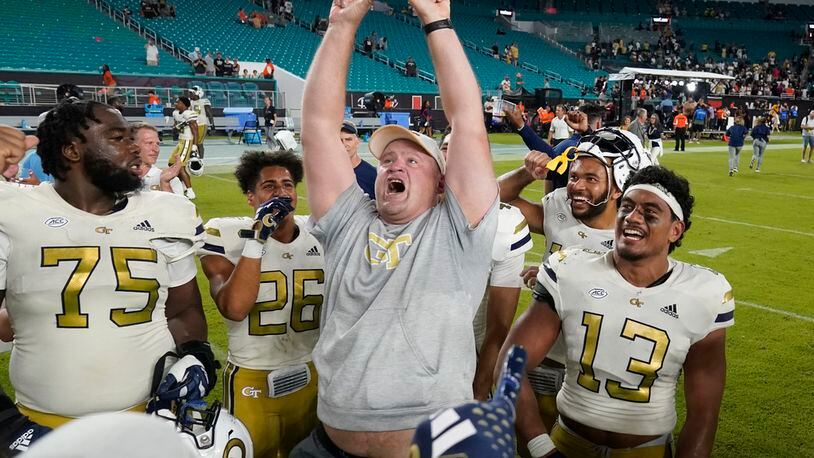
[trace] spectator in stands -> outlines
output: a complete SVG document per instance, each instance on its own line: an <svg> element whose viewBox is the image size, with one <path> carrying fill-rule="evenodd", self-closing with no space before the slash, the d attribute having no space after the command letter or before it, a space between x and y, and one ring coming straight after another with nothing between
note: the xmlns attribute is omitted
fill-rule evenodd
<svg viewBox="0 0 814 458"><path fill-rule="evenodd" d="M216 70L215 65L215 61L210 51L207 51L206 55L204 56L204 60L206 64L206 76L215 76L215 72Z"/></svg>
<svg viewBox="0 0 814 458"><path fill-rule="evenodd" d="M251 78L253 79L257 79L261 78L261 74L260 73L259 74L257 69L252 70Z"/></svg>
<svg viewBox="0 0 814 458"><path fill-rule="evenodd" d="M242 7L240 7L237 13L237 21L241 24L246 24L248 21L248 16L245 12Z"/></svg>
<svg viewBox="0 0 814 458"><path fill-rule="evenodd" d="M751 136L753 139L753 155L749 167L751 170L756 164L755 172L760 172L765 151L769 140L770 130L766 125L765 117L761 116L757 118L756 123L751 132Z"/></svg>
<svg viewBox="0 0 814 458"><path fill-rule="evenodd" d="M277 120L276 109L273 103L273 99L268 96L264 96L264 102L263 115L265 126L266 142L271 144L275 131L276 122Z"/></svg>
<svg viewBox="0 0 814 458"><path fill-rule="evenodd" d="M814 150L814 110L811 110L808 116L804 117L801 123L802 138L803 144L801 162L806 162L811 163L812 153ZM808 148L808 155L806 159L806 151Z"/></svg>
<svg viewBox="0 0 814 458"><path fill-rule="evenodd" d="M416 77L417 75L417 66L412 56L408 56L407 60L405 64L405 72L406 76L411 77Z"/></svg>
<svg viewBox="0 0 814 458"><path fill-rule="evenodd" d="M159 66L159 51L153 40L151 38L145 46L146 56L146 65L151 66Z"/></svg>
<svg viewBox="0 0 814 458"><path fill-rule="evenodd" d="M161 105L161 101L154 89L153 91L152 89L147 91L148 97L148 105Z"/></svg>
<svg viewBox="0 0 814 458"><path fill-rule="evenodd" d="M109 88L113 88L118 84L112 73L108 65L104 64L101 69L103 85L104 85L106 89L103 89L102 93L106 93Z"/></svg>
<svg viewBox="0 0 814 458"><path fill-rule="evenodd" d="M262 72L262 75L264 79L274 79L275 66L270 58L266 58L265 60L265 64L264 68Z"/></svg>
<svg viewBox="0 0 814 458"><path fill-rule="evenodd" d="M207 68L207 64L205 60L199 54L199 57L192 61L192 65L194 69L194 73L198 75L202 75L206 73Z"/></svg>
<svg viewBox="0 0 814 458"><path fill-rule="evenodd" d="M510 47L511 59L512 63L515 67L519 65L519 47L517 43L513 42Z"/></svg>
<svg viewBox="0 0 814 458"><path fill-rule="evenodd" d="M555 147L563 141L569 138L573 131L569 126L565 119L566 115L565 107L562 105L557 105L555 109L555 116L552 120L548 135L548 141L551 146Z"/></svg>
<svg viewBox="0 0 814 458"><path fill-rule="evenodd" d="M228 55L224 60L222 68L222 76L226 77L230 77L234 75L234 71L235 69L231 59Z"/></svg>
<svg viewBox="0 0 814 458"><path fill-rule="evenodd" d="M687 131L688 118L683 111L676 110L674 113L673 124L674 129L675 145L674 151L685 151L685 142Z"/></svg>
<svg viewBox="0 0 814 458"><path fill-rule="evenodd" d="M233 71L233 75L235 76L239 76L240 74L241 67L239 63L237 58L232 59Z"/></svg>
<svg viewBox="0 0 814 458"><path fill-rule="evenodd" d="M215 76L220 77L224 77L224 68L225 62L222 56L222 52L217 52L215 58L213 62L215 70Z"/></svg>
<svg viewBox="0 0 814 458"><path fill-rule="evenodd" d="M502 93L507 93L511 92L511 83L509 75L505 75L504 78L500 84L500 89L504 92Z"/></svg>
<svg viewBox="0 0 814 458"><path fill-rule="evenodd" d="M249 75L248 69L243 69L243 73L241 75L242 78L245 79L250 79L251 77L250 73Z"/></svg>
<svg viewBox="0 0 814 458"><path fill-rule="evenodd" d="M631 133L638 137L645 150L650 150L649 145L647 132L648 128L647 122L648 116L647 110L644 108L638 108L636 111L636 118L631 123L627 130Z"/></svg>
<svg viewBox="0 0 814 458"><path fill-rule="evenodd" d="M144 18L149 19L153 18L158 17L159 13L158 9L158 5L155 3L142 0L140 8L140 13Z"/></svg>
<svg viewBox="0 0 814 458"><path fill-rule="evenodd" d="M387 51L388 45L387 37L383 36L381 36L378 41L377 45L377 49L381 51Z"/></svg>
<svg viewBox="0 0 814 458"><path fill-rule="evenodd" d="M524 88L524 81L522 73L518 72L517 72L515 76L515 87L519 90L523 88Z"/></svg>
<svg viewBox="0 0 814 458"><path fill-rule="evenodd" d="M358 153L358 149L360 142L357 128L353 122L347 120L343 122L340 131L340 139L350 159L356 179L357 184L367 196L375 201L375 184L377 173L377 169L367 162L361 159Z"/></svg>
<svg viewBox="0 0 814 458"><path fill-rule="evenodd" d="M726 130L726 135L728 138L729 162L729 177L733 176L734 173L738 173L739 155L742 149L748 131L744 125L744 119L740 117L737 117L733 126Z"/></svg>
<svg viewBox="0 0 814 458"><path fill-rule="evenodd" d="M491 48L492 54L492 55L494 58L499 60L500 56L500 52L498 43L494 43Z"/></svg>
<svg viewBox="0 0 814 458"><path fill-rule="evenodd" d="M285 18L288 21L292 21L294 17L293 6L293 4L291 0L285 0L284 4L283 5L284 10Z"/></svg>
<svg viewBox="0 0 814 458"><path fill-rule="evenodd" d="M374 47L374 43L371 37L372 36L366 36L363 41L363 51L365 55L372 58Z"/></svg>
<svg viewBox="0 0 814 458"><path fill-rule="evenodd" d="M202 57L202 55L199 47L195 47L193 51L188 54L188 58L193 62L198 59Z"/></svg>

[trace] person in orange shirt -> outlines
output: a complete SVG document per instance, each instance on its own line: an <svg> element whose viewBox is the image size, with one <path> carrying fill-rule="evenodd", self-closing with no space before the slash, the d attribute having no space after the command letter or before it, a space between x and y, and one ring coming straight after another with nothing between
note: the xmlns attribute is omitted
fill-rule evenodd
<svg viewBox="0 0 814 458"><path fill-rule="evenodd" d="M674 151L679 151L679 146L681 151L685 151L685 142L687 130L687 126L688 120L687 116L681 111L677 110L673 121L673 125L675 133L675 139L676 141Z"/></svg>
<svg viewBox="0 0 814 458"><path fill-rule="evenodd" d="M102 67L102 72L103 82L104 86L111 87L116 87L117 83L108 65L104 64Z"/></svg>
<svg viewBox="0 0 814 458"><path fill-rule="evenodd" d="M544 135L547 135L548 131L550 128L551 123L555 116L555 113L551 111L550 106L546 105L546 106L538 108L537 112L541 126L541 130Z"/></svg>
<svg viewBox="0 0 814 458"><path fill-rule="evenodd" d="M154 90L149 90L148 93L148 104L151 105L158 105L162 104L160 99L156 94Z"/></svg>
<svg viewBox="0 0 814 458"><path fill-rule="evenodd" d="M275 67L271 60L267 58L265 61L265 66L262 73L264 79L274 79L274 75Z"/></svg>

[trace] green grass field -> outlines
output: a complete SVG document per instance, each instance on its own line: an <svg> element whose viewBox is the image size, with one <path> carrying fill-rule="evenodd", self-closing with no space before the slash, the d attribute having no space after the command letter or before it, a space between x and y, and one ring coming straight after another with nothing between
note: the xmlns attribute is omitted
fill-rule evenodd
<svg viewBox="0 0 814 458"><path fill-rule="evenodd" d="M661 162L689 179L696 199L692 228L674 255L678 259L711 267L723 273L733 286L737 304L736 325L729 330L727 383L713 456L726 457L791 457L814 456L814 391L809 383L814 375L814 317L812 294L814 231L814 165L799 162L799 137L790 137L770 143L761 174L748 169L751 148L748 144L741 155L740 173L733 177L727 176L727 156L723 142L708 141L699 146L690 144L687 154L667 154ZM230 173L221 173L196 179L197 204L204 220L214 217L252 214ZM198 279L210 325L210 338L223 361L227 344L224 324L208 294L208 283L200 273ZM544 246L543 236L535 236L533 253L527 257L527 264L537 263ZM517 144L520 137L506 134L491 137L494 144ZM496 175L520 165L519 160L495 162ZM301 184L298 213L307 214L306 187ZM542 198L542 186L532 185L525 194L530 199ZM731 248L716 257L710 258L692 251ZM530 301L527 289L521 297L519 314ZM679 388L679 429L683 422L683 403ZM4 370L1 378L8 393L12 391ZM7 368L8 356L7 352L0 357L0 364ZM219 398L221 394L220 386L212 393ZM664 144L672 150L672 140Z"/></svg>

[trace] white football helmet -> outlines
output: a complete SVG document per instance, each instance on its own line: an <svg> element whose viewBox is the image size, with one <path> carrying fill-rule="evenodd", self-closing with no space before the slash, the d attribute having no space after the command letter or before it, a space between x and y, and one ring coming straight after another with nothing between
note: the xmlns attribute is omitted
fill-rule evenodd
<svg viewBox="0 0 814 458"><path fill-rule="evenodd" d="M201 457L212 458L250 458L254 457L253 446L249 432L243 423L222 407L220 401L215 401L207 408L196 408L184 403L176 407L175 411L165 410L160 410L154 414L170 421L174 424L184 443Z"/></svg>
<svg viewBox="0 0 814 458"><path fill-rule="evenodd" d="M204 163L202 159L198 156L197 152L192 152L191 156L186 165L186 169L189 174L193 176L202 176L204 173Z"/></svg>
<svg viewBox="0 0 814 458"><path fill-rule="evenodd" d="M285 151L293 151L297 149L298 144L295 138L294 133L288 130L281 130L274 135L274 139L278 149Z"/></svg>
<svg viewBox="0 0 814 458"><path fill-rule="evenodd" d="M587 154L598 158L612 170L613 179L619 190L623 189L625 183L630 175L652 164L652 160L643 147L638 137L631 133L617 128L603 128L583 137L577 147L578 154Z"/></svg>
<svg viewBox="0 0 814 458"><path fill-rule="evenodd" d="M205 93L204 92L203 88L200 86L196 85L192 87L190 91L196 95L199 99L203 98Z"/></svg>

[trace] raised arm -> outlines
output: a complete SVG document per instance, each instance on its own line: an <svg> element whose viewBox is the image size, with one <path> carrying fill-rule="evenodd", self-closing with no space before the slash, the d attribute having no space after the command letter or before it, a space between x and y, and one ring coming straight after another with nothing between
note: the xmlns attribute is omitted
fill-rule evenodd
<svg viewBox="0 0 814 458"><path fill-rule="evenodd" d="M329 26L308 72L303 97L301 140L303 148L303 160L311 215L318 220L327 212L341 194L356 181L350 160L340 140L339 129L343 118L346 82L356 32L361 21L371 6L372 0L334 0L329 17Z"/></svg>
<svg viewBox="0 0 814 458"><path fill-rule="evenodd" d="M462 46L454 30L450 28L443 28L430 32L427 38L445 113L455 135L450 141L446 166L445 183L454 193L470 225L477 225L497 198L497 186L493 169L489 144L484 123L480 89ZM409 0L424 25L450 18L450 0Z"/></svg>

